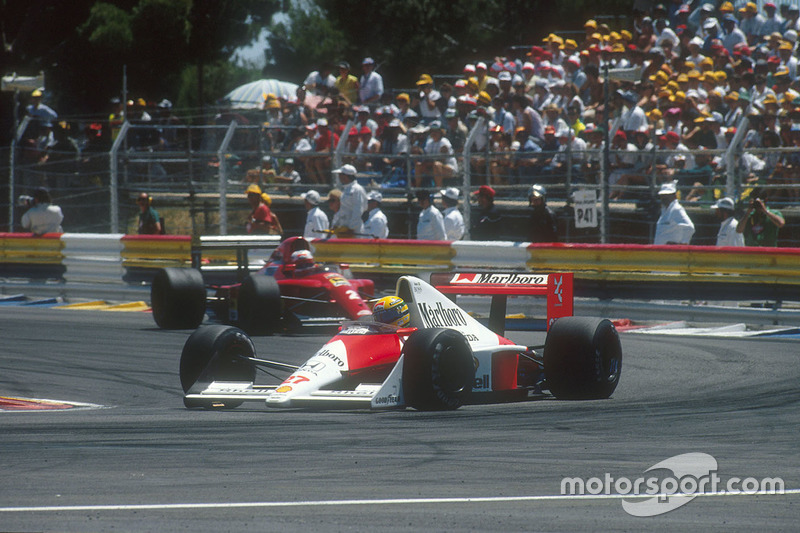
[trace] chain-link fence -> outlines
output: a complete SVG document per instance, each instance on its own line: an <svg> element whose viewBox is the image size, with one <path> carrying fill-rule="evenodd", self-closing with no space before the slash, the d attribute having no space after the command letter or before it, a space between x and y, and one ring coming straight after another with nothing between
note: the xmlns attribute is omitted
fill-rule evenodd
<svg viewBox="0 0 800 533"><path fill-rule="evenodd" d="M643 138L633 151L612 145L606 154L601 140L584 145L569 138L534 144L501 131L490 131L487 123L480 119L454 143L452 153L425 153L426 128L415 128L394 137L384 134L375 142L360 134L360 126L348 122L340 139L323 151L312 150L314 133L310 128L240 125L235 121L212 126L180 126L125 123L116 134L110 151L98 151L65 138L44 141L33 135L21 135L13 153L4 151L6 187L0 205L8 228L19 230L19 220L26 207L26 199L37 187L46 186L65 213L65 232L135 232L138 209L133 199L143 190L158 198L160 211L167 211L167 233L210 234L238 233L249 209L242 193L251 182L297 211L286 218L285 230L299 232L304 216L300 194L313 187L323 195L337 185L329 170L349 162L358 169L358 180L368 189L383 192L385 210L392 210L405 221L391 226L391 237L413 237L417 208L411 199L418 188L458 188L467 225L478 207L466 200L481 185L491 185L508 221L505 238L524 241L528 190L534 182L547 187L549 204L559 212L561 232L566 242L649 242L660 209L656 193L662 183L675 180L686 208L706 209L722 195L744 200L757 187L769 198L771 207L792 209L800 204L800 165L793 165L797 150L790 148L743 148L747 122L739 125L740 136L731 139L728 148L715 150L671 150L659 145L658 138ZM578 228L574 221L574 192L592 190L597 201L596 227Z"/></svg>

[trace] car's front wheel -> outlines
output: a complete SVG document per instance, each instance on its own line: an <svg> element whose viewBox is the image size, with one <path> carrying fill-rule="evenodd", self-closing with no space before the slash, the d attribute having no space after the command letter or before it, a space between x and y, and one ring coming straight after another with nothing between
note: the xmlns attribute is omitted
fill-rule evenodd
<svg viewBox="0 0 800 533"><path fill-rule="evenodd" d="M196 384L201 387L214 381L254 381L256 372L255 365L247 359L255 357L255 348L251 340L244 331L236 327L221 325L211 325L197 329L186 342L181 355L179 375L183 392L188 393ZM185 407L221 408L237 408L243 401L233 400L222 402L212 402L208 400L184 399Z"/></svg>

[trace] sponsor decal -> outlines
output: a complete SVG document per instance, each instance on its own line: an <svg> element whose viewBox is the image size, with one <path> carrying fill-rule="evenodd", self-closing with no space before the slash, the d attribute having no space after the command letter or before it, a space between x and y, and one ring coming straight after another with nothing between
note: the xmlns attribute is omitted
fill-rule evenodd
<svg viewBox="0 0 800 533"><path fill-rule="evenodd" d="M398 395L394 394L389 394L389 395L377 397L373 400L376 405L397 405L399 401Z"/></svg>
<svg viewBox="0 0 800 533"><path fill-rule="evenodd" d="M292 391L292 387L287 385L282 385L275 390L276 393L287 393L291 391Z"/></svg>
<svg viewBox="0 0 800 533"><path fill-rule="evenodd" d="M306 372L314 375L318 375L325 367L325 363L321 361L309 361L298 369L298 372Z"/></svg>
<svg viewBox="0 0 800 533"><path fill-rule="evenodd" d="M488 390L490 387L490 377L488 374L484 374L481 376L476 376L473 385L473 389L482 390Z"/></svg>
<svg viewBox="0 0 800 533"><path fill-rule="evenodd" d="M426 327L447 327L466 326L467 323L460 308L456 307L445 307L442 302L436 302L435 306L431 306L424 302L418 303L418 309L422 317Z"/></svg>
<svg viewBox="0 0 800 533"><path fill-rule="evenodd" d="M345 363L339 356L327 349L323 348L316 354L315 358L319 357L331 359L336 365L340 367L344 367Z"/></svg>
<svg viewBox="0 0 800 533"><path fill-rule="evenodd" d="M483 273L467 274L459 273L454 275L450 281L450 284L491 284L514 285L543 285L547 283L548 276L544 275L520 273Z"/></svg>
<svg viewBox="0 0 800 533"><path fill-rule="evenodd" d="M349 285L349 283L346 279L339 275L335 274L326 274L325 276L334 287Z"/></svg>
<svg viewBox="0 0 800 533"><path fill-rule="evenodd" d="M370 328L363 326L350 326L340 332L340 335L366 335L371 333Z"/></svg>
<svg viewBox="0 0 800 533"><path fill-rule="evenodd" d="M557 298L559 303L554 305L559 306L563 304L563 276L559 276L554 279L554 283L555 287L554 290L554 294Z"/></svg>

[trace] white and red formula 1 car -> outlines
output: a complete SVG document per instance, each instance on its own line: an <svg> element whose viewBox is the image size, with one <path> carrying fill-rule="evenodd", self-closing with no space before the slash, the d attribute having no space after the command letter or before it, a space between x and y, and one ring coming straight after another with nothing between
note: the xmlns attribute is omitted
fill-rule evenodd
<svg viewBox="0 0 800 533"><path fill-rule="evenodd" d="M398 279L395 293L409 305L411 323L401 329L368 319L344 322L339 332L301 366L259 358L248 335L236 327L216 325L199 329L186 341L179 366L186 407L233 408L248 400L264 401L268 407L388 409L410 407L420 410L456 409L463 404L520 401L544 397L546 391L560 399L608 399L620 380L622 351L618 333L610 320L572 316L572 274L469 274L459 273L433 277L434 286L410 275ZM504 337L505 298L512 295L546 295L548 299L548 332L544 346L531 347L518 345ZM455 303L458 294L484 294L493 296L488 328ZM274 385L256 385L256 370L288 372L288 377Z"/></svg>

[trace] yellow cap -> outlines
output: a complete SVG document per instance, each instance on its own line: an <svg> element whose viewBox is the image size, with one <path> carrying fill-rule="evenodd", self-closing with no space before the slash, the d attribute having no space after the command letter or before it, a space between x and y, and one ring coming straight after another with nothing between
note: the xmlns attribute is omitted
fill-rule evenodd
<svg viewBox="0 0 800 533"><path fill-rule="evenodd" d="M261 189L260 188L257 184L251 184L247 187L246 192L246 194L254 194L261 195L262 193Z"/></svg>

